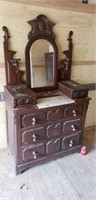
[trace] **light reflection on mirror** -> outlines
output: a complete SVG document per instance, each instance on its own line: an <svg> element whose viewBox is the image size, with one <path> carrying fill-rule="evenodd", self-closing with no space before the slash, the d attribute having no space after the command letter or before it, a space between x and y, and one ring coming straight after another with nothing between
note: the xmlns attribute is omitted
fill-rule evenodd
<svg viewBox="0 0 96 200"><path fill-rule="evenodd" d="M53 78L53 55L54 51L52 46L48 41L43 39L38 39L40 40L36 40L32 45L30 49L30 68L31 84L31 88L42 87L47 87L52 86L54 85Z"/></svg>

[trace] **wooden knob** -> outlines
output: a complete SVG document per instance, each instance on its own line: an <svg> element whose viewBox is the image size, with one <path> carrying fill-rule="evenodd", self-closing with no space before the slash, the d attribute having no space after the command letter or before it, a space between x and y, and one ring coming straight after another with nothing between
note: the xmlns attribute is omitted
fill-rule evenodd
<svg viewBox="0 0 96 200"><path fill-rule="evenodd" d="M32 136L34 142L36 142L36 135L34 133Z"/></svg>
<svg viewBox="0 0 96 200"><path fill-rule="evenodd" d="M74 109L72 112L74 117L76 117L76 111Z"/></svg>
<svg viewBox="0 0 96 200"><path fill-rule="evenodd" d="M72 131L76 131L76 129L74 125L71 125Z"/></svg>
<svg viewBox="0 0 96 200"><path fill-rule="evenodd" d="M34 150L33 152L32 155L33 153L33 158L36 159L37 157L36 152Z"/></svg>
<svg viewBox="0 0 96 200"><path fill-rule="evenodd" d="M72 147L73 145L73 140L70 140L69 145L69 147Z"/></svg>
<svg viewBox="0 0 96 200"><path fill-rule="evenodd" d="M36 120L35 116L33 119L32 117L32 125L35 125L36 121Z"/></svg>

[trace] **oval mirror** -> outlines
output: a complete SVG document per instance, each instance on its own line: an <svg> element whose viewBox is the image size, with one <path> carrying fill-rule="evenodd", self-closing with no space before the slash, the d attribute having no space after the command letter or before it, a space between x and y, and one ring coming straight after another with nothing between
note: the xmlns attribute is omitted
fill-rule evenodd
<svg viewBox="0 0 96 200"><path fill-rule="evenodd" d="M36 40L32 45L30 49L30 74L31 84L31 88L44 87L52 86L54 85L53 72L53 60L54 50L52 46L49 41L42 39L38 39L40 40Z"/></svg>

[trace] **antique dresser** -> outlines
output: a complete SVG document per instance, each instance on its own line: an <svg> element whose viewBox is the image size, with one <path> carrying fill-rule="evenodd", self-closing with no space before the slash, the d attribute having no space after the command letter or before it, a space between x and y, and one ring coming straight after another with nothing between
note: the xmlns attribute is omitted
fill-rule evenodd
<svg viewBox="0 0 96 200"><path fill-rule="evenodd" d="M25 47L25 70L26 80L23 79L23 71L20 71L19 66L19 59L13 59L15 52L9 49L10 38L8 29L5 25L3 28L4 34L4 46L5 64L6 80L5 93L6 111L7 131L7 135L8 145L10 150L14 157L16 166L16 174L20 174L27 169L38 164L46 162L63 156L71 153L80 152L83 140L83 135L85 119L89 101L90 99L88 96L88 90L83 88L82 84L77 83L70 78L71 76L72 51L73 47L72 42L72 36L73 32L71 30L68 35L68 50L64 51L64 59L58 63L58 49L55 40L55 36L52 30L52 28L55 24L47 19L47 17L43 15L39 15L34 19L27 22L31 25L31 30L28 35L28 42Z"/></svg>

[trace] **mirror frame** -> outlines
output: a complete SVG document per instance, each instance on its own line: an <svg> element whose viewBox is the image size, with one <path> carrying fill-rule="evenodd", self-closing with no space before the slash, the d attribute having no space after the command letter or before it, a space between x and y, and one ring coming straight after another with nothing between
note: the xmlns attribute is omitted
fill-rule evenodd
<svg viewBox="0 0 96 200"><path fill-rule="evenodd" d="M53 86L49 86L41 87L32 88L32 90L37 91L52 90L57 88L58 74L58 49L54 37L55 39L55 35L52 32L52 26L56 25L54 23L49 21L45 15L40 15L36 17L36 19L27 22L31 25L32 28L28 35L28 38L29 40L26 46L25 51L25 58L26 74L26 82L27 86L31 88L31 84L30 67L30 49L33 43L38 40L41 39L47 40L52 46L54 51L53 54L54 55L53 58Z"/></svg>

